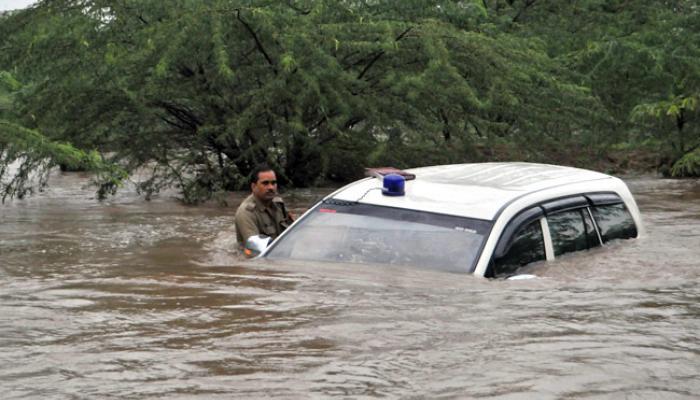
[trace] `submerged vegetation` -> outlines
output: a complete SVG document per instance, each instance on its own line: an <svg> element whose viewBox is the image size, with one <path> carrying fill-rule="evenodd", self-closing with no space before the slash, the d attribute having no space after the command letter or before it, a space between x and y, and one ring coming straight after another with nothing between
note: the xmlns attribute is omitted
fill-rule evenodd
<svg viewBox="0 0 700 400"><path fill-rule="evenodd" d="M184 201L192 204L224 191L243 188L249 171L259 162L272 163L288 185L301 186L355 179L368 165L416 166L443 163L515 159L604 168L619 164L654 166L674 176L700 175L700 7L695 0L583 0L568 2L528 0L416 0L396 1L252 0L174 1L138 0L43 0L31 8L0 15L0 193L3 198L24 195L45 183L46 172L57 165L94 171L100 195L111 193L136 171L149 171L136 185L147 197L170 185L179 187Z"/></svg>

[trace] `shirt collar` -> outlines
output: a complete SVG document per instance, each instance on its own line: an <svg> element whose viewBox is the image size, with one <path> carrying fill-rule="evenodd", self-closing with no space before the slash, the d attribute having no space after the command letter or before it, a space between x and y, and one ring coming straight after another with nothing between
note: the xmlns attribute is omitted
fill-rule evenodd
<svg viewBox="0 0 700 400"><path fill-rule="evenodd" d="M259 210L274 209L273 203L277 202L282 200L279 196L274 197L270 203L269 202L269 206L267 206L259 199L253 194L251 194L251 195L256 206Z"/></svg>

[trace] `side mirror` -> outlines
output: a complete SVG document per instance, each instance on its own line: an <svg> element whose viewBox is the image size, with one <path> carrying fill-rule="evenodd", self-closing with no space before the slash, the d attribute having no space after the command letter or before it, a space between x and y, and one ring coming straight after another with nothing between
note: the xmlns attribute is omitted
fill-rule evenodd
<svg viewBox="0 0 700 400"><path fill-rule="evenodd" d="M248 258L255 257L259 255L267 248L271 241L271 237L264 235L255 235L248 238L243 249L244 255Z"/></svg>

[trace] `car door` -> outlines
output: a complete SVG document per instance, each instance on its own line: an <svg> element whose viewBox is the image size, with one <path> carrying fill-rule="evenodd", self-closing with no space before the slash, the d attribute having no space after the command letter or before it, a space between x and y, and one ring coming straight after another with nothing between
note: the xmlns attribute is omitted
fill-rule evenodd
<svg viewBox="0 0 700 400"><path fill-rule="evenodd" d="M547 259L545 239L546 224L543 231L544 211L540 206L535 206L525 210L512 219L505 228L497 245L490 265L486 272L485 277L504 277L514 274L520 267L538 261L542 261Z"/></svg>
<svg viewBox="0 0 700 400"><path fill-rule="evenodd" d="M494 253L492 273L496 277L512 275L521 267L530 263L543 260L552 260L556 257L568 253L600 246L601 242L589 209L589 201L584 195L577 195L548 201L528 209L517 216L509 223Z"/></svg>
<svg viewBox="0 0 700 400"><path fill-rule="evenodd" d="M620 197L612 193L598 193L586 195L591 205L591 214L599 231L602 243L606 243L612 240L634 238L638 236L638 229L631 214Z"/></svg>
<svg viewBox="0 0 700 400"><path fill-rule="evenodd" d="M581 195L559 199L542 204L546 217L552 248L553 258L569 253L588 249L600 246L601 242L599 234L593 221L589 206L589 201L585 196Z"/></svg>
<svg viewBox="0 0 700 400"><path fill-rule="evenodd" d="M638 233L634 220L620 197L613 193L594 193L566 197L548 201L526 209L511 220L504 230L494 252L491 264L487 270L486 277L501 277L514 274L521 267L536 261L552 260L565 254L598 247L611 240L636 237Z"/></svg>

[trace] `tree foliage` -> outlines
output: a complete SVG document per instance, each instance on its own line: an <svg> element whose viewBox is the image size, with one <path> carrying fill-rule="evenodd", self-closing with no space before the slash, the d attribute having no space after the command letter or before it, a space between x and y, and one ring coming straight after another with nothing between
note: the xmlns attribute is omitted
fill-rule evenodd
<svg viewBox="0 0 700 400"><path fill-rule="evenodd" d="M529 4L517 27L518 32L547 40L549 54L565 63L570 69L579 73L579 83L591 89L592 93L603 103L613 120L611 132L605 134L610 144L625 142L640 143L651 140L658 144L660 157L674 162L693 152L700 144L700 131L697 104L700 94L700 5L694 0L623 0L605 1L590 0L573 2L513 1L514 6Z"/></svg>
<svg viewBox="0 0 700 400"><path fill-rule="evenodd" d="M697 7L680 0L655 8L650 0L637 9L619 1L548 2L532 0L412 0L408 1L216 0L206 2L138 0L52 0L0 18L0 70L12 81L25 83L0 95L0 108L5 114L4 154L18 154L18 149L37 149L35 159L58 163L78 157L87 168L102 171L102 186L113 188L128 176L146 176L136 184L148 196L172 184L180 188L185 202L196 202L223 191L241 188L255 163L273 163L285 182L301 187L328 180L346 181L357 177L367 165L392 164L398 167L515 157L543 161L551 160L552 152L570 146L600 146L652 136L666 143L681 141L677 158L696 147L697 53ZM666 114L683 115L683 135L665 136L655 110L667 104ZM2 166L22 158L0 160ZM39 142L53 144L40 150Z"/></svg>
<svg viewBox="0 0 700 400"><path fill-rule="evenodd" d="M22 94L24 86L7 71L0 71L0 198L3 202L8 198L16 197L21 198L43 188L46 184L50 169L58 164L69 168L90 170L96 173L99 197L103 197L117 189L127 173L117 166L106 163L96 151L83 151L68 143L55 141L34 130L21 125L20 114L15 110L16 98Z"/></svg>

